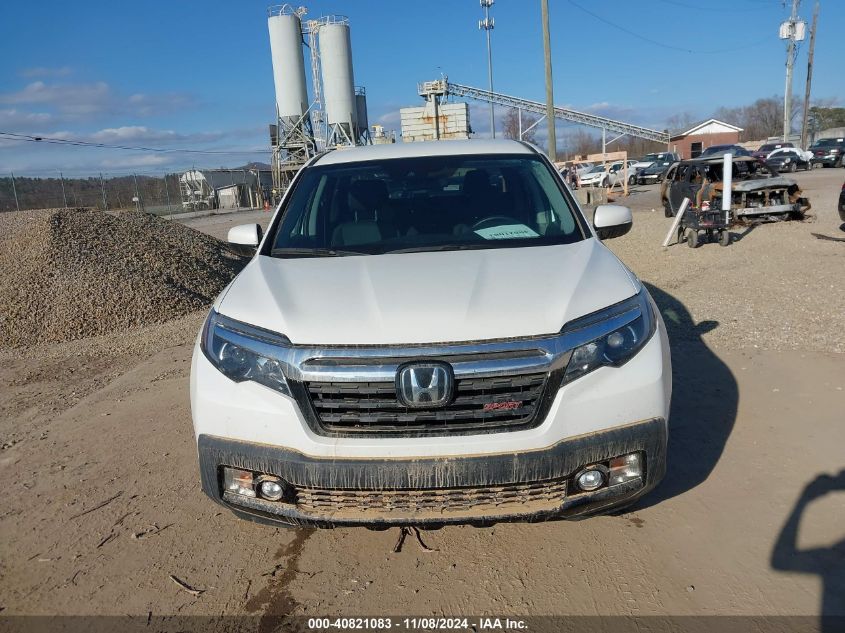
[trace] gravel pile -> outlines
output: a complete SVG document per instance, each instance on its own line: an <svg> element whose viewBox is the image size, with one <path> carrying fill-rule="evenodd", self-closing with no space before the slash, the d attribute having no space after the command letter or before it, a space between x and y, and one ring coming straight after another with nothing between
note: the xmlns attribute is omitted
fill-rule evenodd
<svg viewBox="0 0 845 633"><path fill-rule="evenodd" d="M142 213L130 212L114 215L83 209L63 209L0 213L0 347L9 348L52 342L63 342L171 320L207 306L242 267L242 260L227 250L220 241L177 223Z"/></svg>

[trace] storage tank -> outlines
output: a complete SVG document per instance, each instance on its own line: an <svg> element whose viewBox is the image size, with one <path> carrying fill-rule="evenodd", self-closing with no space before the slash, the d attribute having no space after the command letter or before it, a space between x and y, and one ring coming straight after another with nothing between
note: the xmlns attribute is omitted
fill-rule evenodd
<svg viewBox="0 0 845 633"><path fill-rule="evenodd" d="M357 126L359 131L359 135L366 133L369 129L367 110L366 92L363 87L357 87L355 91L356 110Z"/></svg>
<svg viewBox="0 0 845 633"><path fill-rule="evenodd" d="M307 112L309 102L307 93L302 41L301 20L290 5L268 8L268 24L276 98L276 105L279 117L284 121L294 122Z"/></svg>
<svg viewBox="0 0 845 633"><path fill-rule="evenodd" d="M333 17L327 19L326 23L319 28L319 46L322 75L324 105L327 123L331 125L342 124L348 135L352 136L357 126L357 110L352 61L350 33L348 19L344 17Z"/></svg>

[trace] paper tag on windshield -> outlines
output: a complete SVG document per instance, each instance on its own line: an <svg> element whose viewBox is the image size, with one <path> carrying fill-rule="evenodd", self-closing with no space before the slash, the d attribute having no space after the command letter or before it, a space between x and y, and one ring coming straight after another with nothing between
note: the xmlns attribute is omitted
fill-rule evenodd
<svg viewBox="0 0 845 633"><path fill-rule="evenodd" d="M477 235L487 240L506 239L514 239L538 237L540 235L527 226L522 224L513 224L509 225L504 225L481 229L474 231Z"/></svg>

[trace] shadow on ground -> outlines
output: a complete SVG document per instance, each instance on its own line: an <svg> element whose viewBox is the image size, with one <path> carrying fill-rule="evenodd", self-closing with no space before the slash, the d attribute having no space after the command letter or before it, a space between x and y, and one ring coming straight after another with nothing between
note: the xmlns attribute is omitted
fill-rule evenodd
<svg viewBox="0 0 845 633"><path fill-rule="evenodd" d="M845 538L831 547L798 549L798 531L802 515L811 502L832 492L845 491L845 469L834 477L822 474L818 476L806 486L782 529L771 556L771 566L777 570L819 575L823 584L820 629L823 633L840 633L845 630Z"/></svg>
<svg viewBox="0 0 845 633"><path fill-rule="evenodd" d="M739 396L737 383L730 369L702 340L702 335L718 327L718 321L705 321L695 323L685 306L673 296L651 284L645 284L658 306L666 324L671 344L673 371L673 391L669 425L668 460L666 476L658 488L636 504L636 508L644 508L684 493L706 480L720 459L735 422Z"/></svg>

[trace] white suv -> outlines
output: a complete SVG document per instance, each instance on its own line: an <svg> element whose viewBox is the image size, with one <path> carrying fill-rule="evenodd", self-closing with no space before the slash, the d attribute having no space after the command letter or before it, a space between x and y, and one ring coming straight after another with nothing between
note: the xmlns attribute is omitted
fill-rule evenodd
<svg viewBox="0 0 845 633"><path fill-rule="evenodd" d="M597 207L592 228L552 164L531 146L520 142L477 140L383 145L328 152L315 157L297 174L263 238L258 224L233 228L228 241L257 250L250 262L216 300L195 346L191 380L192 410L204 492L242 517L289 525L440 525L584 516L627 505L654 487L664 475L671 379L668 339L660 314L643 285L599 240L626 234L632 222L630 209L609 205Z"/></svg>

